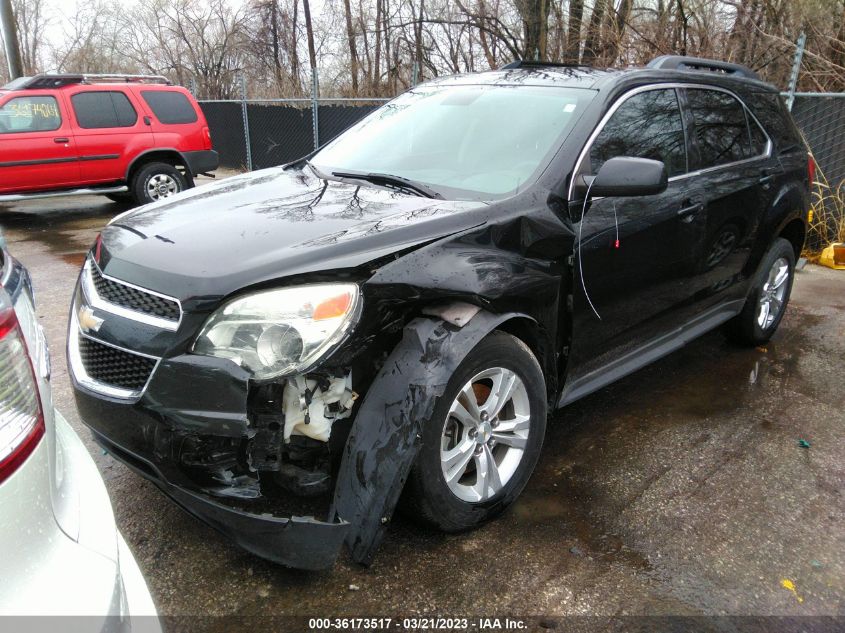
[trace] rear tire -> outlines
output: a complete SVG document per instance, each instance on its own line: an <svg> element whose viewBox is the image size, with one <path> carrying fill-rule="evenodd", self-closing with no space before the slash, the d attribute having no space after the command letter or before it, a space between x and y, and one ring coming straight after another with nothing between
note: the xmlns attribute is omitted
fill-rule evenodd
<svg viewBox="0 0 845 633"><path fill-rule="evenodd" d="M403 492L400 508L403 512L445 532L458 532L473 528L497 516L518 497L532 474L541 450L546 425L547 399L544 377L539 364L529 348L520 340L498 330L485 338L469 353L448 382L444 395L437 401L432 418L423 423L421 447Z"/></svg>
<svg viewBox="0 0 845 633"><path fill-rule="evenodd" d="M141 167L133 177L130 188L133 199L140 205L151 203L174 195L189 188L185 176L175 167L169 163L153 162Z"/></svg>
<svg viewBox="0 0 845 633"><path fill-rule="evenodd" d="M757 276L741 313L728 322L726 332L731 340L738 344L748 346L758 346L771 339L784 315L790 296L794 278L795 262L795 255L792 244L784 238L777 238L773 243L761 262Z"/></svg>

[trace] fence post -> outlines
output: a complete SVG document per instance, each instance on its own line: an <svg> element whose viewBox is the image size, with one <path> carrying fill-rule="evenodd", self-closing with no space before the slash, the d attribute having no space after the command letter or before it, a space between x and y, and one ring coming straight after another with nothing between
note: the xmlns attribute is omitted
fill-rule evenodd
<svg viewBox="0 0 845 633"><path fill-rule="evenodd" d="M415 61L413 67L412 86L416 86L419 81L419 75L420 67L419 62Z"/></svg>
<svg viewBox="0 0 845 633"><path fill-rule="evenodd" d="M787 99L787 109L791 112L793 106L799 73L805 47L806 39L806 34L802 31L797 41L792 67L790 75L788 89L789 95Z"/></svg>
<svg viewBox="0 0 845 633"><path fill-rule="evenodd" d="M251 152L251 146L249 128L249 121L247 103L247 86L245 74L241 73L240 76L241 100L242 120L245 137L245 143L247 166L249 171L253 171L253 164Z"/></svg>
<svg viewBox="0 0 845 633"><path fill-rule="evenodd" d="M316 68L312 68L311 104L312 108L313 143L315 150L319 148L319 122L318 118L319 108L319 87L318 72Z"/></svg>

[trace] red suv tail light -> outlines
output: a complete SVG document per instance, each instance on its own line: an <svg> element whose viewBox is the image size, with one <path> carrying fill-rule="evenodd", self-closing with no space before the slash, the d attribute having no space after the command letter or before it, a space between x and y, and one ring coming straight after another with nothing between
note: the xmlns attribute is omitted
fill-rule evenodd
<svg viewBox="0 0 845 633"><path fill-rule="evenodd" d="M24 463L44 434L45 427L36 380L24 339L13 308L0 297L0 484Z"/></svg>
<svg viewBox="0 0 845 633"><path fill-rule="evenodd" d="M212 150L212 142L210 133L210 129L204 126L203 131L204 149L208 150Z"/></svg>
<svg viewBox="0 0 845 633"><path fill-rule="evenodd" d="M816 163L812 155L813 154L808 154L808 175L809 185L812 190L813 185L814 186L816 174Z"/></svg>

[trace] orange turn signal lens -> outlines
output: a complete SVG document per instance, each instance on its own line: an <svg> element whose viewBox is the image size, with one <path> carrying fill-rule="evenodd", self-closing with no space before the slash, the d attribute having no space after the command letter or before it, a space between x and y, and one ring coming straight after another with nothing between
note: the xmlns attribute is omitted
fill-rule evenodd
<svg viewBox="0 0 845 633"><path fill-rule="evenodd" d="M326 300L318 304L313 311L312 319L316 321L340 317L345 315L351 307L352 297L350 293L345 293Z"/></svg>

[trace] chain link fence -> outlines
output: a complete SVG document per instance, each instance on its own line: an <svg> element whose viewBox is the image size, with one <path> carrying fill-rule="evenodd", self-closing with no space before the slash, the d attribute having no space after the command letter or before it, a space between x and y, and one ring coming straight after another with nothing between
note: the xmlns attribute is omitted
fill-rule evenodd
<svg viewBox="0 0 845 633"><path fill-rule="evenodd" d="M324 145L349 127L384 103L388 99L349 99L331 98L314 100L307 99L292 99L227 101L199 101L208 122L215 149L219 152L221 167L250 170L281 165L305 156L318 147ZM315 113L317 122L315 131Z"/></svg>
<svg viewBox="0 0 845 633"><path fill-rule="evenodd" d="M845 98L806 93L802 96L796 96L792 109L792 115L810 147L822 173L830 183L841 184L845 179L845 108Z"/></svg>
<svg viewBox="0 0 845 633"><path fill-rule="evenodd" d="M791 113L809 146L817 165L816 182L813 188L812 212L809 219L810 229L807 239L806 249L809 256L814 257L826 246L832 243L845 241L845 141L845 93L796 93L792 102Z"/></svg>

